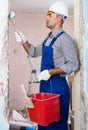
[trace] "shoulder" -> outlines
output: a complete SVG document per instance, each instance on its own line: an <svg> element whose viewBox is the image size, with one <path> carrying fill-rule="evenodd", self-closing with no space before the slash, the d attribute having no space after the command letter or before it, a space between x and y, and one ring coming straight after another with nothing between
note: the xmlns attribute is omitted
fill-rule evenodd
<svg viewBox="0 0 88 130"><path fill-rule="evenodd" d="M63 45L64 43L64 45L69 44L69 45L74 44L74 40L73 39L69 34L65 32L66 33L64 33L57 39L57 43L58 42Z"/></svg>
<svg viewBox="0 0 88 130"><path fill-rule="evenodd" d="M56 41L54 45L54 46L63 48L64 49L69 49L76 48L75 42L74 41L70 35L65 32L65 33L62 34Z"/></svg>
<svg viewBox="0 0 88 130"><path fill-rule="evenodd" d="M63 39L67 41L67 40L74 41L72 37L67 33L64 31L65 32L61 35L60 39Z"/></svg>

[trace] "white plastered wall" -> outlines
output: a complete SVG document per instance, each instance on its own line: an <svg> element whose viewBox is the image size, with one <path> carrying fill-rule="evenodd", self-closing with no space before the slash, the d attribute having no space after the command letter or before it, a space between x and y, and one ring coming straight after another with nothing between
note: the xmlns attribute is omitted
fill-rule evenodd
<svg viewBox="0 0 88 130"><path fill-rule="evenodd" d="M76 73L75 76L73 84L74 91L73 96L73 100L74 104L73 107L75 118L74 130L88 130L88 68L87 70L88 62L88 1L86 0L75 0L74 17L74 35L76 43L77 43L80 60L80 68L79 72Z"/></svg>
<svg viewBox="0 0 88 130"><path fill-rule="evenodd" d="M8 68L8 0L1 0L0 3L0 113L4 114L5 116L8 106L8 80L9 76L8 73L9 75L8 71L9 73Z"/></svg>
<svg viewBox="0 0 88 130"><path fill-rule="evenodd" d="M8 83L9 75L8 71L9 73L8 68L8 0L0 0L0 130L9 130L9 125L7 119L8 103Z"/></svg>

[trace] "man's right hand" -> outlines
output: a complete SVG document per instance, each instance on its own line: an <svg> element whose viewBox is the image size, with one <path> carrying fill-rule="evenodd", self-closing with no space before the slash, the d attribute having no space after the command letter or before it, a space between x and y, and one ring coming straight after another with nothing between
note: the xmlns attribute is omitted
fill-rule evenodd
<svg viewBox="0 0 88 130"><path fill-rule="evenodd" d="M15 32L15 36L17 44L18 43L24 43L22 44L26 43L27 39L26 41L26 38L22 32L18 31L19 32Z"/></svg>

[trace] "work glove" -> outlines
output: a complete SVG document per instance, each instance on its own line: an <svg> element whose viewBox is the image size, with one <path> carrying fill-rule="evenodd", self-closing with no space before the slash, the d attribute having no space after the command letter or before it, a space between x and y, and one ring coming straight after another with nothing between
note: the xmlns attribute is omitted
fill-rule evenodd
<svg viewBox="0 0 88 130"><path fill-rule="evenodd" d="M38 81L44 80L47 81L50 77L52 75L50 75L48 70L45 70L43 71L39 74L37 76Z"/></svg>
<svg viewBox="0 0 88 130"><path fill-rule="evenodd" d="M18 43L23 43L21 42L26 43L27 39L26 41L26 38L22 32L18 31L19 32L15 32L15 36L17 44Z"/></svg>

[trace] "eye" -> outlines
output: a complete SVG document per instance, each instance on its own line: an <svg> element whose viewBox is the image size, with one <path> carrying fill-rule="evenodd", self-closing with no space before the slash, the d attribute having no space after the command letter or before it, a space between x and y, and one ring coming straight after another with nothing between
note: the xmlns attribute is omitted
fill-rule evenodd
<svg viewBox="0 0 88 130"><path fill-rule="evenodd" d="M53 15L49 13L46 15L50 17Z"/></svg>

